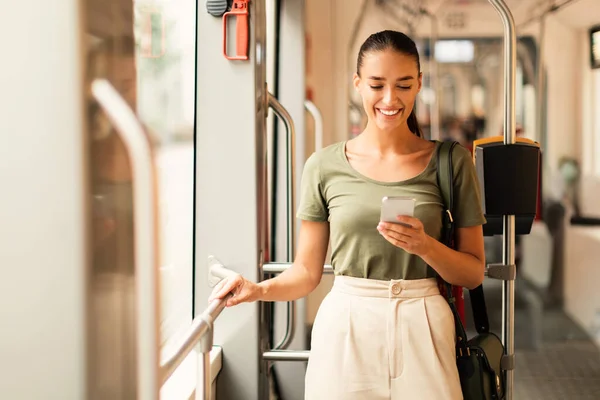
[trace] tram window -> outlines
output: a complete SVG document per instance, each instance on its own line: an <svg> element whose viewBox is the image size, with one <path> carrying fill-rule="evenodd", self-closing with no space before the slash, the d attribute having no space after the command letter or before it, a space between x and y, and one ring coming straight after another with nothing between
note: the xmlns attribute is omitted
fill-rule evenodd
<svg viewBox="0 0 600 400"><path fill-rule="evenodd" d="M160 248L161 336L163 345L179 336L189 325L192 315L193 294L194 162L195 77L196 25L196 2L192 0L139 0L134 3L134 25L136 44L137 93L137 111L142 121L149 129L155 148L158 179Z"/></svg>
<svg viewBox="0 0 600 400"><path fill-rule="evenodd" d="M440 40L435 43L435 60L442 63L468 63L473 61L474 57L474 43L469 40Z"/></svg>

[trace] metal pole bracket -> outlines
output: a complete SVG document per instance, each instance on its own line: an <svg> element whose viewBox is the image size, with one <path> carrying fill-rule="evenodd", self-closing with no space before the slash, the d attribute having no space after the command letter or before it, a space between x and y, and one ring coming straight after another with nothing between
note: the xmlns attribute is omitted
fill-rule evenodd
<svg viewBox="0 0 600 400"><path fill-rule="evenodd" d="M515 366L515 356L516 355L513 354L509 355L504 355L501 359L501 368L506 371L509 370L514 370Z"/></svg>
<svg viewBox="0 0 600 400"><path fill-rule="evenodd" d="M208 266L207 270L208 276L208 283L209 287L213 288L222 280L226 278L236 276L237 273L224 267L224 265L215 257L211 255L208 258Z"/></svg>
<svg viewBox="0 0 600 400"><path fill-rule="evenodd" d="M486 269L486 275L490 278L502 280L507 281L514 281L516 277L516 265L512 264L508 265L500 264L489 264Z"/></svg>
<svg viewBox="0 0 600 400"><path fill-rule="evenodd" d="M214 321L209 314L203 314L199 316L203 321L207 323L208 327L208 331L202 337L199 342L199 348L202 353L208 353L212 350L213 344L213 339L214 335L213 334L214 330L213 329Z"/></svg>

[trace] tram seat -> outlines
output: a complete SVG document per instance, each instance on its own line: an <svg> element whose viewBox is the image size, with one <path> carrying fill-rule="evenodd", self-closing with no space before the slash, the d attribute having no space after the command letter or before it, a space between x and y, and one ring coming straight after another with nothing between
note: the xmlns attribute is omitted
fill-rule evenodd
<svg viewBox="0 0 600 400"><path fill-rule="evenodd" d="M536 349L540 347L542 339L542 317L545 308L562 305L563 291L563 257L565 222L565 210L561 203L553 202L547 204L544 211L544 221L534 221L530 234L521 237L521 257L517 269L519 276L517 282L518 288L527 304L530 325L527 329L530 333L530 346Z"/></svg>
<svg viewBox="0 0 600 400"><path fill-rule="evenodd" d="M542 334L541 329L545 295L550 283L552 264L552 251L553 241L550 233L545 223L536 221L532 225L531 234L521 237L521 258L518 266L519 276L517 281L518 291L522 293L522 298L526 301L529 317L527 320L531 326L522 328L530 333L528 347L539 348L541 344L541 338Z"/></svg>

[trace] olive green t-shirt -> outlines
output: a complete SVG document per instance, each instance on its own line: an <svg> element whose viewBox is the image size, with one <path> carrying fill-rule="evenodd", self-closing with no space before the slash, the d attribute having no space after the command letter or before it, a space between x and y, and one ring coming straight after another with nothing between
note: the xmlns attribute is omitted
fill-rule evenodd
<svg viewBox="0 0 600 400"><path fill-rule="evenodd" d="M330 225L330 239L332 250L332 266L336 275L341 275L381 280L400 279L418 279L435 277L436 273L420 257L410 254L388 242L376 229L380 219L381 200L385 196L409 196L416 199L414 216L423 222L426 233L438 240L441 235L443 202L436 178L438 142L427 167L418 175L400 182L380 182L362 175L351 166L345 154L345 142L339 142L312 154L305 164L301 184L300 203L297 214L298 219L313 221L328 221ZM486 222L482 211L478 183L470 152L462 146L455 146L453 151L454 185L454 219L457 228L481 225Z"/></svg>

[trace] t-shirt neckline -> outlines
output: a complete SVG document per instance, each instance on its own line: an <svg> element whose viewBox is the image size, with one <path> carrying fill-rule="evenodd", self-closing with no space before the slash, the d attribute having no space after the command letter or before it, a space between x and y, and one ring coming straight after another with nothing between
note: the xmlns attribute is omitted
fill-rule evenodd
<svg viewBox="0 0 600 400"><path fill-rule="evenodd" d="M437 157L438 147L441 142L437 141L432 141L436 144L428 163L424 169L413 177L399 181L393 181L389 182L376 180L362 174L351 165L346 154L346 145L349 140L344 140L339 147L339 153L347 169L355 176L364 181L383 186L395 186L408 184L422 177L433 167Z"/></svg>

